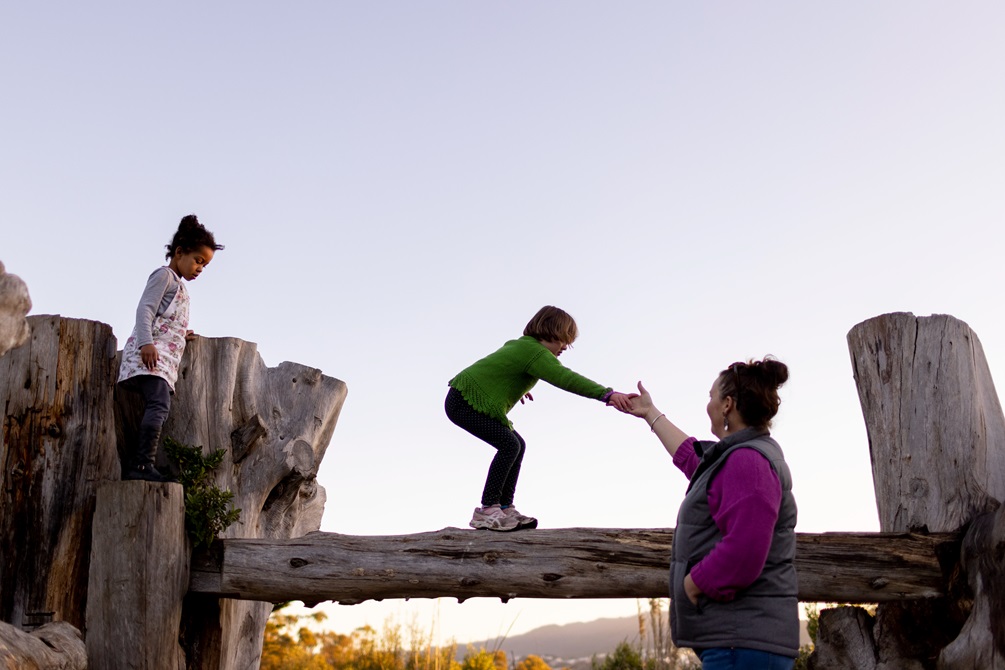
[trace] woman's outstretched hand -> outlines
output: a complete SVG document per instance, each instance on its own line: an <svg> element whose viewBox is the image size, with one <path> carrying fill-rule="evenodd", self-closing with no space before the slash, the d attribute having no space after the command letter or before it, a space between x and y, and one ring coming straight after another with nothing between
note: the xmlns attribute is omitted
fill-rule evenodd
<svg viewBox="0 0 1005 670"><path fill-rule="evenodd" d="M637 385L640 394L634 394L627 412L635 416L645 418L648 412L650 412L654 407L650 393L644 387L640 380Z"/></svg>
<svg viewBox="0 0 1005 670"><path fill-rule="evenodd" d="M659 439L668 453L673 457L682 443L688 439L688 435L679 428L654 405L651 396L639 380L638 385L639 394L632 399L630 414L644 419L652 431Z"/></svg>

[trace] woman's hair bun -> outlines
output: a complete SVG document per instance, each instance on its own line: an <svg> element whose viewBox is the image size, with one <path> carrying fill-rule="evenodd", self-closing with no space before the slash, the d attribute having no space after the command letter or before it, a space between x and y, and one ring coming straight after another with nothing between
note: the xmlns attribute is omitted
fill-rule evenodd
<svg viewBox="0 0 1005 670"><path fill-rule="evenodd" d="M785 364L770 356L766 356L763 360L752 363L753 367L758 368L762 373L766 382L776 387L783 385L788 379L788 368Z"/></svg>

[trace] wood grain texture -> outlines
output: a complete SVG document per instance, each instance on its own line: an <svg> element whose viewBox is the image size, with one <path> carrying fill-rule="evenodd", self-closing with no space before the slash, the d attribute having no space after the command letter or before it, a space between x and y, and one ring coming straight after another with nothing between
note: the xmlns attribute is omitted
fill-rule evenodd
<svg viewBox="0 0 1005 670"><path fill-rule="evenodd" d="M967 324L950 316L916 317L908 312L878 316L855 326L848 334L852 363L867 430L881 530L888 533L926 529L931 532L955 532L977 515L994 509L1005 497L1005 420L980 341Z"/></svg>
<svg viewBox="0 0 1005 670"><path fill-rule="evenodd" d="M240 520L222 534L228 538L294 538L319 528L327 495L316 479L317 470L330 441L346 394L346 384L308 366L287 362L267 368L253 343L234 338L198 338L187 345L171 410L163 435L202 449L204 454L222 448L226 453L222 466L215 472L217 485L234 493L234 506L241 509ZM265 624L273 606L271 602L221 600L187 597L183 625L191 668L240 669L258 666Z"/></svg>
<svg viewBox="0 0 1005 670"><path fill-rule="evenodd" d="M87 653L91 667L107 670L185 670L185 653L178 642L183 599L188 588L190 551L185 530L183 490L181 484L160 484L141 481L107 482L97 493L89 576L87 614Z"/></svg>
<svg viewBox="0 0 1005 670"><path fill-rule="evenodd" d="M463 600L474 597L513 598L621 598L666 597L669 592L668 573L673 529L616 529L574 528L503 533L447 528L440 531L400 536L353 536L318 532L286 541L228 539L194 557L190 590L236 598L276 601L301 600L309 604L331 599L346 604L389 598L454 597ZM958 537L952 534L933 536L903 534L829 533L825 534L797 534L797 564L801 600L856 603L941 597L946 591L938 554L958 550Z"/></svg>
<svg viewBox="0 0 1005 670"><path fill-rule="evenodd" d="M29 633L7 623L0 622L0 668L7 670L85 670L89 667L85 646L79 631L69 623L61 621L46 624Z"/></svg>
<svg viewBox="0 0 1005 670"><path fill-rule="evenodd" d="M843 607L821 610L819 617L819 629L816 646L810 661L810 667L831 670L877 670L878 662L873 635L874 621L866 610L860 607Z"/></svg>
<svg viewBox="0 0 1005 670"><path fill-rule="evenodd" d="M115 342L110 326L98 322L54 316L31 316L29 320L32 333L28 342L0 357L0 404L6 408L0 439L0 586L0 619L18 626L39 613L84 629L88 560L95 492L101 482L119 478L111 390L117 372L114 366Z"/></svg>

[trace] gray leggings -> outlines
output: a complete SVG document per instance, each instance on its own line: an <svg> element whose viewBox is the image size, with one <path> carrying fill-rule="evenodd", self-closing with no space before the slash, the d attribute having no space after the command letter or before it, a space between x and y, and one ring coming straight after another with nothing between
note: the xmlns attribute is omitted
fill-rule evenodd
<svg viewBox="0 0 1005 670"><path fill-rule="evenodd" d="M489 469L481 499L482 507L497 504L512 505L526 444L518 433L499 421L479 412L470 406L458 390L451 388L446 396L445 409L448 418L456 425L495 448L496 452Z"/></svg>

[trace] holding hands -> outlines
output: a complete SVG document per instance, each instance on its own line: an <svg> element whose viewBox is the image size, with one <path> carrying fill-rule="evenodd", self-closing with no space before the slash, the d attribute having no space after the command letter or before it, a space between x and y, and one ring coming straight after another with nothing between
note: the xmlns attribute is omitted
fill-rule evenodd
<svg viewBox="0 0 1005 670"><path fill-rule="evenodd" d="M647 416L649 412L654 411L654 416L658 416L660 412L654 408L651 396L641 383L642 382L638 382L639 393L633 393L629 394L614 392L609 399L607 404L613 406L621 412L644 418L651 422L652 418Z"/></svg>
<svg viewBox="0 0 1005 670"><path fill-rule="evenodd" d="M620 411L626 413L631 413L634 398L636 398L639 394L628 394L617 392L613 392L609 398L607 404L614 407Z"/></svg>
<svg viewBox="0 0 1005 670"><path fill-rule="evenodd" d="M660 440L664 447L671 456L675 454L679 446L688 438L688 434L683 431L667 418L654 404L650 394L640 380L637 385L640 393L631 395L629 408L623 411L637 417L644 419L652 430Z"/></svg>
<svg viewBox="0 0 1005 670"><path fill-rule="evenodd" d="M651 420L646 416L649 412L655 410L650 393L644 387L640 380L637 385L640 393L632 395L632 400L626 412L638 417L645 418ZM661 413L657 411L653 415L658 415Z"/></svg>

